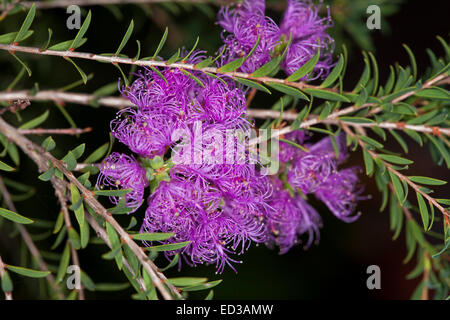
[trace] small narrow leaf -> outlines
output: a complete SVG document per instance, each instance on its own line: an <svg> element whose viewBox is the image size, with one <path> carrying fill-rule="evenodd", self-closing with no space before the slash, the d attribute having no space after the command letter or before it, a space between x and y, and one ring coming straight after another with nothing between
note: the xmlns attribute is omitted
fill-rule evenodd
<svg viewBox="0 0 450 320"><path fill-rule="evenodd" d="M189 241L185 241L187 242L173 243L167 244L154 246L146 248L148 250L154 251L156 252L167 251L171 251L183 248L189 244L191 242Z"/></svg>
<svg viewBox="0 0 450 320"><path fill-rule="evenodd" d="M416 192L419 209L424 227L425 231L426 230L428 229L429 219L429 215L427 206L423 197L419 192Z"/></svg>
<svg viewBox="0 0 450 320"><path fill-rule="evenodd" d="M30 219L19 214L4 208L1 208L0 206L0 216L11 221L21 224L30 224L34 222L34 221Z"/></svg>
<svg viewBox="0 0 450 320"><path fill-rule="evenodd" d="M325 80L320 86L323 88L326 88L332 85L341 74L344 66L344 59L342 53L336 65Z"/></svg>
<svg viewBox="0 0 450 320"><path fill-rule="evenodd" d="M152 58L153 59L155 59L158 55L160 51L164 45L167 39L168 32L168 28L166 27L165 31L162 37L154 54Z"/></svg>
<svg viewBox="0 0 450 320"><path fill-rule="evenodd" d="M284 84L272 82L268 82L267 85L268 85L274 89L281 92L291 96L299 98L304 100L309 101L309 99L303 92L296 88L288 86Z"/></svg>
<svg viewBox="0 0 450 320"><path fill-rule="evenodd" d="M50 274L50 271L43 271L30 269L18 266L7 265L7 270L27 277L36 278L40 278L45 277Z"/></svg>
<svg viewBox="0 0 450 320"><path fill-rule="evenodd" d="M8 165L1 161L0 162L0 170L7 171L13 171L16 170L12 167Z"/></svg>
<svg viewBox="0 0 450 320"><path fill-rule="evenodd" d="M403 158L398 156L385 154L378 154L378 158L379 157L384 160L395 164L404 165L408 165L414 163L414 162L408 159Z"/></svg>
<svg viewBox="0 0 450 320"><path fill-rule="evenodd" d="M132 238L135 240L150 241L161 241L166 240L174 236L176 234L172 233L140 233L132 236Z"/></svg>
<svg viewBox="0 0 450 320"><path fill-rule="evenodd" d="M115 54L115 55L119 55L122 50L127 43L133 31L134 26L134 22L132 19L127 30Z"/></svg>
<svg viewBox="0 0 450 320"><path fill-rule="evenodd" d="M29 10L27 15L23 23L14 40L14 42L19 42L23 40L24 40L29 28L31 25L34 19L36 11L36 7L35 3L33 3Z"/></svg>
<svg viewBox="0 0 450 320"><path fill-rule="evenodd" d="M442 180L421 176L408 176L409 179L414 182L417 183L429 185L444 185L448 182Z"/></svg>
<svg viewBox="0 0 450 320"><path fill-rule="evenodd" d="M88 14L81 27L76 36L72 42L69 47L69 50L71 50L75 49L79 47L83 44L82 40L84 35L87 31L88 28L90 24L91 18L91 11L89 10Z"/></svg>
<svg viewBox="0 0 450 320"><path fill-rule="evenodd" d="M317 63L319 59L320 55L320 42L318 47L318 49L315 55L301 67L289 76L286 80L290 82L294 82L302 78L312 71Z"/></svg>
<svg viewBox="0 0 450 320"><path fill-rule="evenodd" d="M49 114L49 110L46 110L43 114L35 118L20 126L19 129L31 129L36 127L40 125L47 120Z"/></svg>

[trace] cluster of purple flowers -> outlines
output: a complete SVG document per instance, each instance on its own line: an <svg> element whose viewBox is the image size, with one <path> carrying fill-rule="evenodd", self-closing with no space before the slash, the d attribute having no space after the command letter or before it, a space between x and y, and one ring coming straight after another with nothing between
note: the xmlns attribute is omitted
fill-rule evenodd
<svg viewBox="0 0 450 320"><path fill-rule="evenodd" d="M112 197L111 201L117 205L121 200L134 212L143 204L146 187L152 187L140 232L169 232L175 235L164 244L189 241L188 245L176 251L166 251L166 257L179 253L189 265L215 264L218 272L222 272L227 265L234 269L233 263L240 263L234 256L241 254L253 243L264 243L270 247L278 246L284 254L306 234L305 248L319 239L320 215L307 203L306 196L310 194L323 201L336 216L345 221L352 221L357 217L352 215L362 190L358 189L357 169L353 168L338 170L338 166L346 159L347 152L341 135L337 140L340 157L336 157L331 138L326 138L315 144L306 144L310 152L303 151L283 142L280 143L280 161L286 171L272 176L264 175L257 164L259 158L247 149L249 137L242 133L254 126L246 114L246 90L229 78L223 77L214 78L199 71L191 71L191 76L179 69L151 68L138 71L136 80L129 86L121 88L121 94L136 106L120 110L111 124L111 131L114 137L129 148L137 157L112 152L101 164L97 188L133 189L123 197ZM250 72L271 59L271 54L283 33L293 34L292 51L286 56L297 57L301 49L295 49L295 43L313 55L316 38L328 39L323 30L329 25L329 19L319 19L316 8L296 1L288 1L289 6L280 29L271 19L264 16L264 1L245 1L235 9L222 8L219 14L221 26L231 34L223 38L227 48L225 60L248 54L259 35L260 45L242 67L243 71ZM305 132L295 131L285 137L299 144L304 144ZM187 59L189 63L196 63L204 59L203 52L196 51ZM292 63L284 62L287 73L292 65L301 63L293 58ZM323 75L327 67L321 66L316 75Z"/></svg>
<svg viewBox="0 0 450 320"><path fill-rule="evenodd" d="M283 47L287 45L288 40L292 35L292 40L287 50L285 58L281 64L281 68L288 74L292 74L315 55L320 48L320 58L309 78L304 80L309 80L326 77L333 65L332 56L335 41L324 31L334 25L329 10L327 16L323 18L318 15L322 5L315 6L311 0L302 1L296 0L287 0L288 6L283 18L279 27L270 17L265 16L265 0L246 0L241 4L237 4L235 8L224 7L219 11L218 22L223 29L222 37L225 48L225 54L222 61L226 63L241 57L248 55L257 42L259 35L259 43L252 55L245 62L239 69L243 72L251 73L269 61L275 56L281 54Z"/></svg>

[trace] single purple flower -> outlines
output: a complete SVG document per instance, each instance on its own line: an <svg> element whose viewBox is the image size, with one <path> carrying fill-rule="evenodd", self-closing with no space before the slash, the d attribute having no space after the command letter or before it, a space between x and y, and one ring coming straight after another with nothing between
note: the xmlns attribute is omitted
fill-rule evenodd
<svg viewBox="0 0 450 320"><path fill-rule="evenodd" d="M218 17L218 23L224 30L222 38L226 48L223 56L222 65L234 60L248 55L256 43L259 35L259 43L252 55L248 58L240 68L242 72L251 73L272 59L270 55L279 41L279 28L273 20L265 15L265 0L245 0L242 4L238 4L236 8L222 7L219 12Z"/></svg>
<svg viewBox="0 0 450 320"><path fill-rule="evenodd" d="M288 50L285 59L280 66L289 74L293 73L302 66L314 56L320 47L320 58L313 71L313 76L308 79L304 78L301 80L313 80L319 78L325 78L328 74L333 65L332 59L332 55L334 48L334 40L324 31L328 28L333 26L333 22L330 15L329 9L326 17L322 18L319 15L322 2L317 6L310 0L301 1L295 0L288 0L288 7L283 18L280 29L280 33L287 39L292 35L292 42ZM320 40L320 45L317 41Z"/></svg>
<svg viewBox="0 0 450 320"><path fill-rule="evenodd" d="M274 211L272 215L268 216L266 223L267 227L267 244L270 248L276 245L280 247L280 254L286 253L292 247L300 242L300 237L304 234L308 234L308 239L304 247L308 248L316 238L316 244L319 240L319 229L322 225L320 216L304 199L299 196L292 197L287 190L283 189L281 182L278 178L272 179L274 186L274 192L271 199L270 204Z"/></svg>
<svg viewBox="0 0 450 320"><path fill-rule="evenodd" d="M127 189L131 187L132 191L126 194L125 197L126 206L133 209L130 213L136 211L142 203L145 188L148 186L148 182L145 169L141 167L134 157L114 152L102 161L99 167L100 171L96 184L97 188L102 188L105 186L109 186L118 189ZM111 202L115 204L119 203L121 197L110 197Z"/></svg>
<svg viewBox="0 0 450 320"><path fill-rule="evenodd" d="M353 215L356 206L358 201L361 200L367 199L367 197L361 195L363 188L359 186L359 180L357 174L359 168L352 167L354 168L347 168L334 173L315 191L315 194L318 199L324 202L333 214L340 219L346 222L353 222L359 217L360 213Z"/></svg>

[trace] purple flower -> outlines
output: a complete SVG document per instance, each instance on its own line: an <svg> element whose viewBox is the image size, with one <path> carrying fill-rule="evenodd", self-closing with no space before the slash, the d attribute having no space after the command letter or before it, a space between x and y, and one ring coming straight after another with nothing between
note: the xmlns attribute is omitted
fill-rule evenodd
<svg viewBox="0 0 450 320"><path fill-rule="evenodd" d="M345 138L343 134L335 139L337 147L339 151L339 159L336 159L336 154L330 137L323 138L318 142L314 144L307 144L306 146L309 150L308 152L304 151L297 151L292 160L292 166L288 173L288 180L291 185L301 189L304 194L312 193L322 184L327 180L330 175L336 172L338 164L342 163L347 155L347 149L345 145Z"/></svg>
<svg viewBox="0 0 450 320"><path fill-rule="evenodd" d="M270 18L265 16L265 0L245 0L242 4L238 4L236 8L222 7L219 12L218 17L218 23L224 30L222 37L224 43L226 47L223 57L222 65L242 57L248 55L257 42L258 36L260 37L259 43L252 55L248 58L240 68L242 72L251 73L272 59L270 55L279 41L279 28L275 22Z"/></svg>
<svg viewBox="0 0 450 320"><path fill-rule="evenodd" d="M332 59L332 55L334 47L334 40L324 31L328 28L334 26L328 8L328 13L326 17L322 18L318 15L322 4L315 6L311 0L300 1L296 0L288 0L288 7L283 18L280 29L280 32L287 40L292 33L292 43L289 47L285 58L281 65L288 75L293 73L314 56L320 47L320 57L318 62L314 68L313 77L301 79L304 80L313 80L319 78L325 78L333 65ZM317 43L320 39L320 44Z"/></svg>
<svg viewBox="0 0 450 320"><path fill-rule="evenodd" d="M270 204L275 213L267 217L267 244L270 248L276 245L280 247L280 254L286 253L290 248L299 243L300 237L304 234L308 234L308 239L304 247L308 248L314 240L319 241L319 229L321 226L321 219L317 212L304 199L299 196L292 197L282 186L281 182L277 177L273 179L274 187L274 192Z"/></svg>
<svg viewBox="0 0 450 320"><path fill-rule="evenodd" d="M168 182L164 181L149 198L145 219L141 231L146 232L172 232L176 235L163 243L171 243L191 241L186 247L178 250L189 264L195 265L205 263L216 264L217 272L222 272L227 264L234 270L232 263L241 263L234 259L229 256L235 253L235 249L239 244L249 240L256 240L259 233L263 234L263 227L257 225L252 217L248 215L248 211L236 212L229 212L220 208L224 205L220 191L213 188L205 189L196 189L192 183L174 181ZM172 251L168 251L168 256L176 253Z"/></svg>
<svg viewBox="0 0 450 320"><path fill-rule="evenodd" d="M367 197L361 196L363 188L358 186L359 182L357 175L358 168L353 167L341 170L331 175L315 192L316 197L325 203L333 214L340 219L346 222L353 222L359 217L360 213L352 215L359 200L367 199Z"/></svg>
<svg viewBox="0 0 450 320"><path fill-rule="evenodd" d="M126 206L133 209L130 213L136 211L142 203L145 188L148 186L148 182L145 169L141 167L134 157L115 152L103 160L99 167L100 171L97 181L97 188L102 188L105 186L109 186L118 189L127 189L131 187L132 191L126 194L125 197ZM110 197L111 202L118 204L120 200L120 197Z"/></svg>

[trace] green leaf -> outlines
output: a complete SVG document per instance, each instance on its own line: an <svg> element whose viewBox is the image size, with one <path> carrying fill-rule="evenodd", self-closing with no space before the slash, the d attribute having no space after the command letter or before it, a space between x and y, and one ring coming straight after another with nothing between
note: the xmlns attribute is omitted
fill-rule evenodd
<svg viewBox="0 0 450 320"><path fill-rule="evenodd" d="M428 229L429 219L429 215L427 206L422 195L418 192L416 192L418 204L419 204L419 209L424 227L425 231L426 230Z"/></svg>
<svg viewBox="0 0 450 320"><path fill-rule="evenodd" d="M447 150L446 146L444 145L443 144L441 140L437 140L436 138L430 135L427 135L427 137L433 144L438 150L441 155L444 159L448 168L450 168L450 155Z"/></svg>
<svg viewBox="0 0 450 320"><path fill-rule="evenodd" d="M180 57L180 49L178 49L177 52L176 52L167 60L166 64L169 65L174 63L178 61Z"/></svg>
<svg viewBox="0 0 450 320"><path fill-rule="evenodd" d="M73 228L68 228L68 234L69 240L72 246L75 250L79 250L81 248L81 244L80 237L76 230L72 227Z"/></svg>
<svg viewBox="0 0 450 320"><path fill-rule="evenodd" d="M191 242L189 241L185 241L187 242L173 243L148 247L145 249L157 252L166 251L171 251L175 250L180 249L186 246Z"/></svg>
<svg viewBox="0 0 450 320"><path fill-rule="evenodd" d="M359 93L362 88L366 86L370 78L371 72L370 63L367 57L367 54L363 53L364 54L364 58L365 68L358 82L355 86L355 87L352 91L355 93Z"/></svg>
<svg viewBox="0 0 450 320"><path fill-rule="evenodd" d="M154 54L152 58L153 59L155 59L158 55L160 51L164 45L167 39L168 32L168 28L166 27L165 31L162 37Z"/></svg>
<svg viewBox="0 0 450 320"><path fill-rule="evenodd" d="M72 154L74 155L75 159L79 159L83 154L85 149L85 143L84 143L82 144L81 144L75 148L71 150Z"/></svg>
<svg viewBox="0 0 450 320"><path fill-rule="evenodd" d="M348 98L338 93L331 91L321 89L309 88L305 88L304 91L309 94L317 98L319 98L327 100L345 102L351 102Z"/></svg>
<svg viewBox="0 0 450 320"><path fill-rule="evenodd" d="M267 76L269 74L277 68L281 61L281 57L279 56L277 56L262 66L251 74L252 77L257 77L255 78Z"/></svg>
<svg viewBox="0 0 450 320"><path fill-rule="evenodd" d="M69 50L78 48L79 47L83 44L83 41L82 40L85 33L86 33L91 21L91 11L89 10L88 14L81 27L73 41L70 45L69 48Z"/></svg>
<svg viewBox="0 0 450 320"><path fill-rule="evenodd" d="M17 36L18 32L10 32L12 33L8 33L0 35L0 44L11 44ZM23 35L22 41L31 36L34 32L35 31L29 30Z"/></svg>
<svg viewBox="0 0 450 320"><path fill-rule="evenodd" d="M408 165L414 163L413 161L397 156L393 155L383 154L378 154L378 157L382 159L391 163L402 165Z"/></svg>
<svg viewBox="0 0 450 320"><path fill-rule="evenodd" d="M292 87L279 83L271 82L269 82L266 84L276 90L291 96L299 98L304 100L309 101L309 99L303 92L296 88Z"/></svg>
<svg viewBox="0 0 450 320"><path fill-rule="evenodd" d="M80 68L78 66L73 60L68 57L64 57L64 59L65 59L71 63L76 69L79 73L82 78L84 84L86 84L88 79L87 78L87 77L83 70Z"/></svg>
<svg viewBox="0 0 450 320"><path fill-rule="evenodd" d="M195 64L194 68L196 69L200 69L205 68L209 66L213 63L213 59L210 57L209 57L205 59L196 64Z"/></svg>
<svg viewBox="0 0 450 320"><path fill-rule="evenodd" d="M65 51L72 47L71 46L71 45L73 42L72 40L68 40L56 44L48 48L48 50L59 51ZM79 46L83 45L87 40L87 38L82 38L80 41L80 42Z"/></svg>
<svg viewBox="0 0 450 320"><path fill-rule="evenodd" d="M402 184L400 180L395 174L390 171L389 170L389 174L395 191L395 193L397 196L397 198L402 205L403 203L405 192L404 192Z"/></svg>
<svg viewBox="0 0 450 320"><path fill-rule="evenodd" d="M232 72L241 67L242 65L245 61L245 57L241 57L226 64L218 69L219 72Z"/></svg>
<svg viewBox="0 0 450 320"><path fill-rule="evenodd" d="M108 149L108 143L106 143L104 144L98 148L92 153L84 160L84 163L89 163L87 164L94 163L103 158Z"/></svg>
<svg viewBox="0 0 450 320"><path fill-rule="evenodd" d="M34 222L34 221L30 219L19 214L4 208L1 208L0 206L0 216L11 221L22 224L30 224Z"/></svg>
<svg viewBox="0 0 450 320"><path fill-rule="evenodd" d="M415 95L423 98L434 99L440 99L449 100L450 98L450 93L446 90L439 87L432 87L430 88L426 88L419 91L415 93Z"/></svg>
<svg viewBox="0 0 450 320"><path fill-rule="evenodd" d="M51 179L55 172L55 168L51 167L50 169L40 175L38 178L43 181L49 181Z"/></svg>
<svg viewBox="0 0 450 320"><path fill-rule="evenodd" d="M150 241L161 241L166 240L174 236L176 234L172 233L140 233L132 236L132 238L135 240Z"/></svg>
<svg viewBox="0 0 450 320"><path fill-rule="evenodd" d="M236 81L249 87L254 88L261 91L271 94L271 93L266 87L261 84L254 81L242 78L235 78Z"/></svg>
<svg viewBox="0 0 450 320"><path fill-rule="evenodd" d="M8 271L7 273L6 269L2 277L0 278L1 282L2 291L6 293L7 292L11 292L13 289L13 284L10 277Z"/></svg>
<svg viewBox="0 0 450 320"><path fill-rule="evenodd" d="M122 196L127 194L133 190L132 188L127 188L129 189L110 190L96 190L94 191L95 195L102 196Z"/></svg>
<svg viewBox="0 0 450 320"><path fill-rule="evenodd" d="M285 138L279 138L279 140L290 145L299 149L306 152L310 152L309 151L307 148L300 145L292 141L284 139Z"/></svg>
<svg viewBox="0 0 450 320"><path fill-rule="evenodd" d="M356 123L374 123L374 121L370 119L361 117L357 117L341 116L343 117L339 117L339 120L347 122Z"/></svg>
<svg viewBox="0 0 450 320"><path fill-rule="evenodd" d="M126 32L115 54L118 55L119 55L122 50L128 41L133 31L134 26L134 22L133 19L132 19Z"/></svg>
<svg viewBox="0 0 450 320"><path fill-rule="evenodd" d="M414 182L417 183L429 185L444 185L448 182L442 180L421 176L408 176L409 179Z"/></svg>
<svg viewBox="0 0 450 320"><path fill-rule="evenodd" d="M60 262L59 269L58 267L58 272L56 278L56 282L58 283L62 281L67 272L67 269L69 265L70 257L70 248L69 243L66 243Z"/></svg>
<svg viewBox="0 0 450 320"><path fill-rule="evenodd" d="M99 283L95 284L95 290L98 291L119 291L124 290L130 287L130 283L126 282L128 283Z"/></svg>
<svg viewBox="0 0 450 320"><path fill-rule="evenodd" d="M65 157L61 160L67 165L67 170L71 171L75 169L77 164L76 158L75 157L72 151L69 151Z"/></svg>
<svg viewBox="0 0 450 320"><path fill-rule="evenodd" d="M8 165L1 161L0 162L0 170L7 171L13 171L16 170L12 167Z"/></svg>
<svg viewBox="0 0 450 320"><path fill-rule="evenodd" d="M372 94L374 94L377 92L379 80L379 70L377 62L375 57L372 52L368 52L368 54L372 63L373 69L373 73L374 73L373 77L374 83L373 87Z"/></svg>
<svg viewBox="0 0 450 320"><path fill-rule="evenodd" d="M410 60L410 63L412 67L413 76L413 80L415 81L417 77L417 65L415 57L411 49L405 44L403 44L403 46L407 52L408 55Z"/></svg>
<svg viewBox="0 0 450 320"><path fill-rule="evenodd" d="M29 28L31 25L33 21L35 16L36 8L35 4L33 3L29 10L27 15L24 21L21 26L21 27L16 36L14 40L14 42L19 42L25 39Z"/></svg>
<svg viewBox="0 0 450 320"><path fill-rule="evenodd" d="M177 287L189 286L198 285L204 283L208 280L207 278L187 277L177 277L175 278L168 278L166 281L171 284Z"/></svg>
<svg viewBox="0 0 450 320"><path fill-rule="evenodd" d="M336 65L325 80L320 86L323 88L326 88L332 85L341 74L343 70L344 64L344 59L342 54L340 54L340 57Z"/></svg>
<svg viewBox="0 0 450 320"><path fill-rule="evenodd" d="M52 29L48 28L48 37L46 42L44 46L40 48L40 51L46 51L48 48L50 44L53 32Z"/></svg>
<svg viewBox="0 0 450 320"><path fill-rule="evenodd" d="M47 120L49 114L49 110L46 110L43 114L27 122L19 127L19 129L30 129L34 128L38 126Z"/></svg>
<svg viewBox="0 0 450 320"><path fill-rule="evenodd" d="M52 150L56 147L56 143L55 142L51 136L50 136L46 138L41 145L46 151L50 151Z"/></svg>
<svg viewBox="0 0 450 320"><path fill-rule="evenodd" d="M212 288L216 286L222 282L222 280L215 280L217 281L213 281L206 283L182 288L182 290L186 292L203 290Z"/></svg>
<svg viewBox="0 0 450 320"><path fill-rule="evenodd" d="M369 177L373 172L374 168L374 162L370 154L364 149L363 150L363 155L366 169L366 173Z"/></svg>
<svg viewBox="0 0 450 320"><path fill-rule="evenodd" d="M31 69L15 54L11 52L8 52L23 66L21 67L25 68L29 76L30 77L31 77L32 73Z"/></svg>
<svg viewBox="0 0 450 320"><path fill-rule="evenodd" d="M73 183L70 183L71 201L73 205L78 204L79 204L75 210L74 208L75 215L80 228L85 224L84 208L82 199L78 189Z"/></svg>
<svg viewBox="0 0 450 320"><path fill-rule="evenodd" d="M7 269L12 272L28 277L35 278L40 278L45 277L50 274L50 271L43 271L30 269L18 266L7 265Z"/></svg>
<svg viewBox="0 0 450 320"><path fill-rule="evenodd" d="M383 148L383 144L382 144L375 140L369 137L361 135L358 135L359 139L373 147L378 149Z"/></svg>
<svg viewBox="0 0 450 320"><path fill-rule="evenodd" d="M193 80L203 88L205 87L205 86L201 80L197 77L188 71L184 69L180 69L180 71L189 77Z"/></svg>
<svg viewBox="0 0 450 320"><path fill-rule="evenodd" d="M313 57L297 70L293 73L287 78L286 77L286 81L293 82L294 82L302 78L311 72L312 72L319 59L320 55L320 46L318 46L318 49L316 53ZM319 44L320 45L320 41Z"/></svg>

